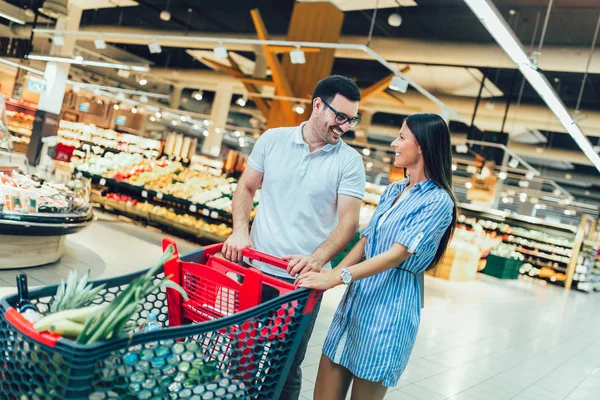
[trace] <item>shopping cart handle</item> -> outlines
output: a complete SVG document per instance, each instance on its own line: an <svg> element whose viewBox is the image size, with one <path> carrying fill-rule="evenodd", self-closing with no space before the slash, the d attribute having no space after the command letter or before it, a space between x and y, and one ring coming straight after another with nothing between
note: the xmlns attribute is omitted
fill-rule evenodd
<svg viewBox="0 0 600 400"><path fill-rule="evenodd" d="M288 262L276 257L256 250L251 248L247 248L243 250L242 255L245 257L274 266L287 270L288 266Z"/></svg>
<svg viewBox="0 0 600 400"><path fill-rule="evenodd" d="M22 334L47 346L54 348L57 342L62 336L46 332L38 332L33 328L33 324L23 316L14 308L7 309L4 316L7 322Z"/></svg>

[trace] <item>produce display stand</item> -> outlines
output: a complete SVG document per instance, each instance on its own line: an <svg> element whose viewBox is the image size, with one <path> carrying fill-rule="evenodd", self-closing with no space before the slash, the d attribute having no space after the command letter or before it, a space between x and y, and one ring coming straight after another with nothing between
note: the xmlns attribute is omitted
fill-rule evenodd
<svg viewBox="0 0 600 400"><path fill-rule="evenodd" d="M266 276L256 269L241 267L216 257L223 245L219 244L204 248L181 257L177 255L165 264L164 271L173 281L179 282L189 296L187 302L173 289L158 289L147 297L131 321L136 326L141 326L150 312L155 314L162 329L126 334L85 346L53 334L36 332L30 323L14 309L18 296L8 296L0 301L0 398L8 400L89 399L278 399L304 331L322 292L296 288L291 284ZM106 286L94 303L109 302L133 280L147 271L95 282ZM48 286L30 291L30 299L41 312L45 312L58 286ZM288 264L274 257L246 249L243 256L283 268ZM262 303L261 296L263 285L279 290L279 297ZM164 240L163 249L174 243Z"/></svg>

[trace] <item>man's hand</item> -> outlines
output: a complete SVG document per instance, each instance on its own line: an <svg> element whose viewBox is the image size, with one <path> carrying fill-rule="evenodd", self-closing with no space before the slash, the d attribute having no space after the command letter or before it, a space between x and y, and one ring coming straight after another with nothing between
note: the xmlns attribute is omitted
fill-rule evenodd
<svg viewBox="0 0 600 400"><path fill-rule="evenodd" d="M288 265L287 272L292 276L312 271L319 272L324 264L322 260L310 255L300 255L294 255L286 256L282 257L283 260L288 261Z"/></svg>
<svg viewBox="0 0 600 400"><path fill-rule="evenodd" d="M242 251L247 248L254 246L248 234L240 233L233 233L226 241L223 246L222 253L226 259L232 262L238 263L242 261Z"/></svg>

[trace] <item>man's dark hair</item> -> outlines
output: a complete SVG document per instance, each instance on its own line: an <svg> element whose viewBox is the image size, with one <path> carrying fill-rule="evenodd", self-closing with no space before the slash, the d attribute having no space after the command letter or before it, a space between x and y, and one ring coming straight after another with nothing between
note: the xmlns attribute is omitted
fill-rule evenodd
<svg viewBox="0 0 600 400"><path fill-rule="evenodd" d="M361 94L357 85L347 77L338 75L331 75L318 82L314 90L312 100L319 97L329 103L335 98L336 94L339 94L352 101L361 101Z"/></svg>

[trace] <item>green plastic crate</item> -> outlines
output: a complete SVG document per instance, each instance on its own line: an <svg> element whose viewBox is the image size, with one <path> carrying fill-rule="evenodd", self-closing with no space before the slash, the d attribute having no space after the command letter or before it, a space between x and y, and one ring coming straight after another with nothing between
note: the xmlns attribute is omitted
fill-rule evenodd
<svg viewBox="0 0 600 400"><path fill-rule="evenodd" d="M519 271L523 262L513 259L509 259L496 256L490 254L487 258L486 266L481 272L487 275L495 277L501 279L518 279L519 275Z"/></svg>

